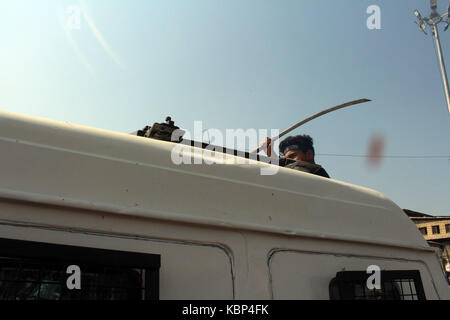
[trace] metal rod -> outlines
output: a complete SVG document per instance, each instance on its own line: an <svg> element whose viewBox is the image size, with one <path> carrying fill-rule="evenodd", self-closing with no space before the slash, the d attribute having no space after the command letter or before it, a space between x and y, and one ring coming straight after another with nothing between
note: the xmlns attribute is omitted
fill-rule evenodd
<svg viewBox="0 0 450 320"><path fill-rule="evenodd" d="M443 59L442 50L439 37L437 25L433 23L433 33L435 37L436 41L436 45L439 59L441 71L442 78L445 94L449 113L450 115L450 97L448 81L446 69L445 67L445 63Z"/></svg>

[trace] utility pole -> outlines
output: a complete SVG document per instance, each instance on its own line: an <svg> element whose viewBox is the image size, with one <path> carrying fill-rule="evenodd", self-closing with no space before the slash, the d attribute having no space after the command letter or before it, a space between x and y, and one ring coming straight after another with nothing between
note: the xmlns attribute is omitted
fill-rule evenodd
<svg viewBox="0 0 450 320"><path fill-rule="evenodd" d="M442 52L437 25L445 19L446 27L445 25L444 32L449 28L450 20L450 6L448 7L447 12L442 15L438 13L437 8L437 0L430 0L431 12L430 16L423 18L417 9L413 12L419 20L416 23L423 32L427 35L426 29L428 24L434 37L436 42L436 47L440 65L442 79L449 113L450 115L450 93L447 75L446 69L443 57Z"/></svg>

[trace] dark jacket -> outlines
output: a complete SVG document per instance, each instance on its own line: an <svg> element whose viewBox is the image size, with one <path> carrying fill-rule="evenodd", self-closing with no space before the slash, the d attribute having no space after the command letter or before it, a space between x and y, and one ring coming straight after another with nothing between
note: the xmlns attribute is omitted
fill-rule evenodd
<svg viewBox="0 0 450 320"><path fill-rule="evenodd" d="M308 162L304 161L298 161L290 159L284 158L283 157L283 161L280 161L280 165L286 167L284 168L288 168L301 171L310 173L324 177L329 178L330 178L328 174L322 166Z"/></svg>

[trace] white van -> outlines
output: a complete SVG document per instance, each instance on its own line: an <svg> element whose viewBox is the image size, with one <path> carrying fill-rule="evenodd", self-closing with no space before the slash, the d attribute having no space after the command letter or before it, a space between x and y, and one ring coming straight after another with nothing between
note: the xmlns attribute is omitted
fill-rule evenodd
<svg viewBox="0 0 450 320"><path fill-rule="evenodd" d="M397 205L379 192L342 182L284 168L275 175L261 176L260 169L271 165L251 160L244 164L176 165L170 160L173 143L0 111L0 299L278 299L450 299L450 292L435 252L426 242L416 227ZM381 282L372 289L367 285L370 276L376 280L378 266ZM376 273L367 273L368 268Z"/></svg>

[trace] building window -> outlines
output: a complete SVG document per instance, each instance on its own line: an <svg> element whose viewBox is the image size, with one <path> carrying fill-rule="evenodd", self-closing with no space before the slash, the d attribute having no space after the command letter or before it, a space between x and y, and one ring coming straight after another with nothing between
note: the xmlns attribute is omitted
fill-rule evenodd
<svg viewBox="0 0 450 320"><path fill-rule="evenodd" d="M419 228L419 230L423 235L427 235L427 228L425 227L421 227L423 228Z"/></svg>
<svg viewBox="0 0 450 320"><path fill-rule="evenodd" d="M380 289L368 289L367 284L368 279L371 275L364 271L345 271L337 272L336 277L332 279L329 285L329 290L330 300L426 300L423 285L421 279L420 272L417 270L387 271L383 270L380 275L381 277Z"/></svg>
<svg viewBox="0 0 450 320"><path fill-rule="evenodd" d="M440 226L438 225L436 226L432 226L432 233L435 234L439 234L440 232Z"/></svg>
<svg viewBox="0 0 450 320"><path fill-rule="evenodd" d="M450 224L446 224L445 226L446 230L446 233L450 233Z"/></svg>
<svg viewBox="0 0 450 320"><path fill-rule="evenodd" d="M71 246L6 239L0 239L0 300L144 300L159 300L159 279L160 255L146 254ZM69 288L67 282L73 274L67 272L69 266L78 265L80 272L80 289Z"/></svg>

